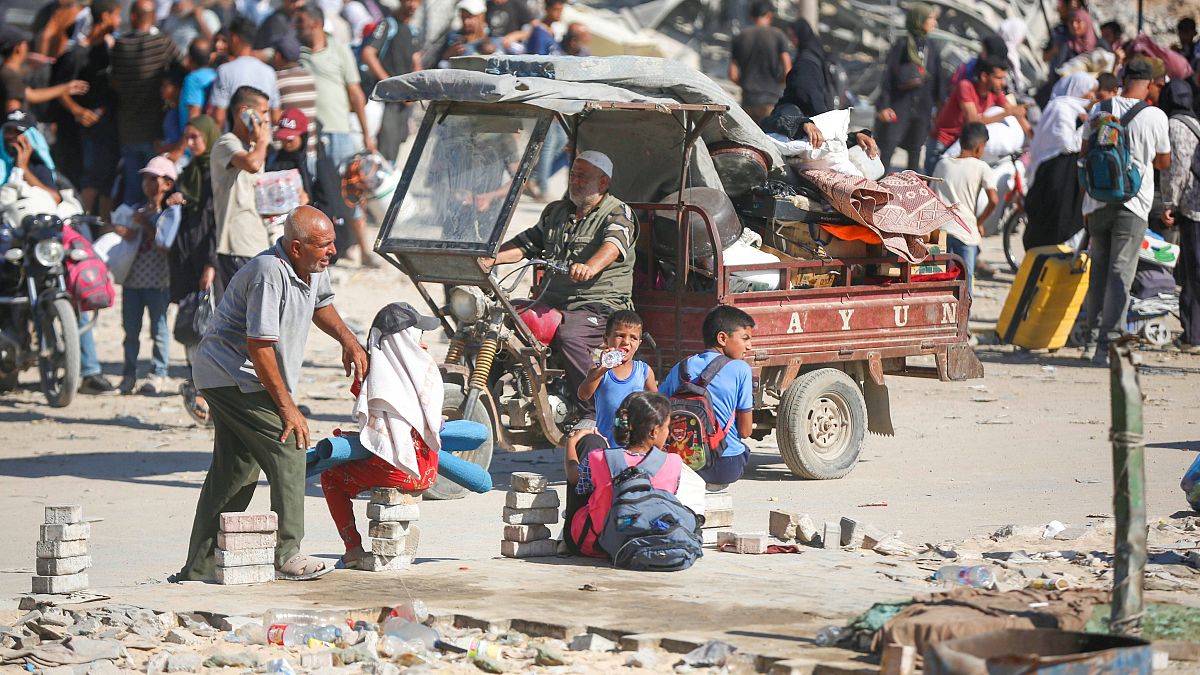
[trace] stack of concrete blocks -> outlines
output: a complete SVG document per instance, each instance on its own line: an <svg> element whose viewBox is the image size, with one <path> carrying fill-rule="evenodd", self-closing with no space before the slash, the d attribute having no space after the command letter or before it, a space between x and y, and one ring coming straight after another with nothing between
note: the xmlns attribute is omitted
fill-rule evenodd
<svg viewBox="0 0 1200 675"><path fill-rule="evenodd" d="M419 521L421 497L393 488L373 488L367 510L371 543L371 554L366 560L365 568L370 571L396 571L410 567L419 541L419 528L413 524Z"/></svg>
<svg viewBox="0 0 1200 675"><path fill-rule="evenodd" d="M66 505L62 506L46 506L45 511L45 522L40 529L40 538L36 547L36 575L32 577L32 593L67 594L86 590L89 584L87 569L92 567L88 549L88 540L90 536L90 524L83 521L82 505Z"/></svg>
<svg viewBox="0 0 1200 675"><path fill-rule="evenodd" d="M708 545L718 544L718 531L731 527L733 522L733 504L732 495L727 488L719 491L706 491L705 495L704 522L702 526L703 544Z"/></svg>
<svg viewBox="0 0 1200 675"><path fill-rule="evenodd" d="M551 538L550 526L558 523L560 502L558 494L555 490L547 490L547 479L539 474L528 472L514 472L511 479L510 490L506 495L506 502L503 512L503 519L505 523L501 552L503 556L513 558L540 557L554 556L557 552L557 542Z"/></svg>
<svg viewBox="0 0 1200 675"><path fill-rule="evenodd" d="M217 537L217 549L215 554L217 583L225 585L240 585L269 582L275 580L275 552L277 541L278 517L275 512L258 513L228 512L220 514L220 530Z"/></svg>

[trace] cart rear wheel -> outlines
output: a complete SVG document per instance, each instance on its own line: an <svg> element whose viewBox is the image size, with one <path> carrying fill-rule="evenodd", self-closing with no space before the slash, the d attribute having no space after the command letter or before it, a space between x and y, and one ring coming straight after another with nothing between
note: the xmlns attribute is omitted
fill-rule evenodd
<svg viewBox="0 0 1200 675"><path fill-rule="evenodd" d="M825 480L843 477L853 469L861 452L867 424L866 404L861 389L855 381L839 369L824 368L801 375L787 388L779 407L777 434L780 453L789 469L802 478Z"/></svg>
<svg viewBox="0 0 1200 675"><path fill-rule="evenodd" d="M1141 328L1140 333L1142 338L1151 345L1157 347L1165 347L1171 343L1172 339L1172 333L1164 318L1157 318L1149 321Z"/></svg>
<svg viewBox="0 0 1200 675"><path fill-rule="evenodd" d="M491 407L482 401L475 408L471 420L484 425L488 431L488 438L475 450L462 453L455 453L458 457L471 462L487 470L490 466L494 450L495 436L494 421L491 417ZM436 500L458 499L467 495L469 490L440 475L435 483L424 493L424 498ZM465 398L465 391L458 385L444 383L444 391L443 414L452 420L461 418L461 407Z"/></svg>

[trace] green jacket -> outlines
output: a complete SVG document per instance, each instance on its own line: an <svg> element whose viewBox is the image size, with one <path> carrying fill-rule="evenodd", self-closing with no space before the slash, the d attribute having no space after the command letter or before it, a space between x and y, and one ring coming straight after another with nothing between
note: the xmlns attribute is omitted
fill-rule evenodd
<svg viewBox="0 0 1200 675"><path fill-rule="evenodd" d="M606 243L613 243L620 251L619 258L589 281L576 283L566 275L548 272L543 281L549 285L541 301L558 309L572 310L588 304L601 304L614 309L632 309L632 283L637 227L632 211L627 205L610 194L606 194L599 204L580 220L575 219L575 206L568 198L548 204L536 225L516 236L516 243L526 256L570 263L585 263Z"/></svg>

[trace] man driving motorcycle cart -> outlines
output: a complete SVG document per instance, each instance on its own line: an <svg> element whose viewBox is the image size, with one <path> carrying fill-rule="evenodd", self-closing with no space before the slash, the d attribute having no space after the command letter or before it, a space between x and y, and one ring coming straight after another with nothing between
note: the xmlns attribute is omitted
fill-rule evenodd
<svg viewBox="0 0 1200 675"><path fill-rule="evenodd" d="M632 209L608 192L613 173L613 162L602 152L590 150L579 154L572 165L568 181L568 197L551 203L545 208L536 224L503 244L494 259L483 259L484 266L513 263L534 257L568 264L568 273L547 269L539 288L533 292L537 302L561 313L562 321L550 345L562 355L572 396L594 363L594 353L603 340L607 316L616 310L633 308L631 297L637 228ZM592 402L576 400L583 418L592 417Z"/></svg>

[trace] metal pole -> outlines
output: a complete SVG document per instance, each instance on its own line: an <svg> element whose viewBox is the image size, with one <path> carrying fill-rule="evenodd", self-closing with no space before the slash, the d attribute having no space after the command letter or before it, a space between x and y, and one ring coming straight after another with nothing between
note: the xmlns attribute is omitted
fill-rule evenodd
<svg viewBox="0 0 1200 675"><path fill-rule="evenodd" d="M1116 522L1114 573L1110 633L1124 635L1140 635L1143 615L1143 584L1146 559L1146 532L1142 394L1131 347L1136 342L1131 337L1113 343L1109 346L1112 425L1110 434L1114 482L1114 511Z"/></svg>
<svg viewBox="0 0 1200 675"><path fill-rule="evenodd" d="M1144 24L1144 0L1138 0L1138 16L1137 31L1139 35L1143 32Z"/></svg>
<svg viewBox="0 0 1200 675"><path fill-rule="evenodd" d="M820 34L819 21L819 0L799 0L799 16L808 23L815 33Z"/></svg>

